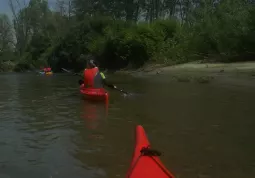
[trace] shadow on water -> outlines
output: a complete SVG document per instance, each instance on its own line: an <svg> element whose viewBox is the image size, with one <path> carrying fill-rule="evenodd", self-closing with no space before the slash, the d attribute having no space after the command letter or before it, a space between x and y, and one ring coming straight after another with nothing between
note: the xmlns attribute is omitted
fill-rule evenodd
<svg viewBox="0 0 255 178"><path fill-rule="evenodd" d="M65 75L55 75L51 77L37 76L30 74L19 75L15 74L0 75L1 84L0 89L0 177L28 178L32 177L43 178L48 177L61 178L124 177L130 163L134 142L134 129L137 124L143 124L153 147L163 152L162 160L170 170L179 178L213 178L240 177L251 178L255 177L255 146L253 142L255 134L254 106L255 90L252 86L238 84L231 80L231 84L225 79L206 84L170 82L167 78L161 81L153 78L145 79L125 79L125 83L121 78L115 77L114 82L119 87L135 94L124 98L119 92L110 90L110 101L108 105L85 101L79 93L76 77Z"/></svg>

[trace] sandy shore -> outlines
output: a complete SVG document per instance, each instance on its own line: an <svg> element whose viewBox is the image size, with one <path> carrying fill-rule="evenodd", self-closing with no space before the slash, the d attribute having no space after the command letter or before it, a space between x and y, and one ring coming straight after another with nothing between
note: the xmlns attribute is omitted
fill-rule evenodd
<svg viewBox="0 0 255 178"><path fill-rule="evenodd" d="M255 75L255 62L240 62L238 63L205 63L201 64L195 63L188 63L170 66L156 65L147 65L140 69L131 71L132 70L126 70L116 72L118 73L122 73L136 75L152 75L165 74L175 72L188 72L217 73L250 73L251 75Z"/></svg>
<svg viewBox="0 0 255 178"><path fill-rule="evenodd" d="M180 82L185 82L206 83L210 83L212 82L221 84L228 84L237 86L255 87L255 62L241 62L239 63L205 63L201 64L197 63L189 63L171 66L153 65L148 65L143 67L137 70L129 71L131 70L125 70L116 72L117 75L122 74L126 75L126 74L130 75L134 77L145 78L149 78L152 80L167 82L175 81Z"/></svg>

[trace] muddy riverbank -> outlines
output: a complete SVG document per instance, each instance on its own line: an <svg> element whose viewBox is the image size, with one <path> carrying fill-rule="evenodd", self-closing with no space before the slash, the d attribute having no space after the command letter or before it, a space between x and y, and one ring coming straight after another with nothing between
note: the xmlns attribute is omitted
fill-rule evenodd
<svg viewBox="0 0 255 178"><path fill-rule="evenodd" d="M255 62L230 63L196 63L192 62L194 63L189 63L176 65L172 66L154 65L148 65L141 68L137 70L124 70L116 72L116 74L121 75L131 75L134 77L142 78L146 78L150 77L154 80L163 80L167 82L169 81L188 82L205 83L209 83L213 81L224 83L228 83L230 82L235 84L238 83L243 83L246 85L255 85L254 82L250 82L255 78Z"/></svg>
<svg viewBox="0 0 255 178"><path fill-rule="evenodd" d="M123 70L116 72L118 73L122 73L136 75L142 75L140 74L146 75L161 74L165 73L165 74L173 72L197 72L218 73L228 72L235 73L244 73L242 72L253 74L255 75L255 62L248 62L228 63L203 63L191 62L193 63L188 63L170 66L166 66L158 64L156 66L155 64L151 65L146 65L143 67L139 69L135 70Z"/></svg>

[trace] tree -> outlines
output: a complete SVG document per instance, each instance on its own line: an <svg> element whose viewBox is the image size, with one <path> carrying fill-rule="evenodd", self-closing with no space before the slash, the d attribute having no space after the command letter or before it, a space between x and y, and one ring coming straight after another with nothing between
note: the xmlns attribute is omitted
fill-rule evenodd
<svg viewBox="0 0 255 178"><path fill-rule="evenodd" d="M12 28L11 23L7 15L3 14L0 14L0 55L4 53L5 52L9 51L13 49L13 43L14 43L13 39Z"/></svg>
<svg viewBox="0 0 255 178"><path fill-rule="evenodd" d="M21 7L21 2L18 0L9 0L10 7L12 11L13 15L13 24L15 32L16 42L16 50L21 56L24 52L26 47L29 40L29 32L28 15L25 1L23 1L23 5Z"/></svg>

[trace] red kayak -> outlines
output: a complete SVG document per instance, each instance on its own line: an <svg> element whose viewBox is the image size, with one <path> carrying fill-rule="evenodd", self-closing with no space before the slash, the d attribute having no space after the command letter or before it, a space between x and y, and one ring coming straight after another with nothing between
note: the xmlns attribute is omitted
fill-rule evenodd
<svg viewBox="0 0 255 178"><path fill-rule="evenodd" d="M104 101L108 101L108 96L109 98L108 92L103 88L85 88L83 83L80 87L80 92L86 99L91 100Z"/></svg>
<svg viewBox="0 0 255 178"><path fill-rule="evenodd" d="M158 156L160 156L160 154L158 151L154 150L151 149L150 144L147 138L144 130L142 126L138 125L136 128L136 143L134 151L131 165L127 174L126 178L174 178L174 177L167 169L160 160Z"/></svg>

